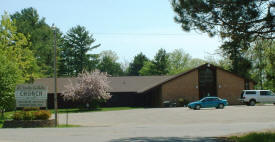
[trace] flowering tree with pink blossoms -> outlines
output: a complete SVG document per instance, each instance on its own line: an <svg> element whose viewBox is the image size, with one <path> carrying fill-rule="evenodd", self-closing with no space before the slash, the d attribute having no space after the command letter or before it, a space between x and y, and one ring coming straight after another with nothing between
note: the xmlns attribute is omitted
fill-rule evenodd
<svg viewBox="0 0 275 142"><path fill-rule="evenodd" d="M79 74L77 78L77 82L75 83L70 82L70 84L66 86L65 85L65 90L62 94L65 100L80 101L80 102L85 104L87 106L85 107L96 109L94 108L98 107L100 102L103 102L111 98L111 96L108 92L110 89L107 73L103 73L98 70L94 70L96 71L90 72L84 71L83 73Z"/></svg>

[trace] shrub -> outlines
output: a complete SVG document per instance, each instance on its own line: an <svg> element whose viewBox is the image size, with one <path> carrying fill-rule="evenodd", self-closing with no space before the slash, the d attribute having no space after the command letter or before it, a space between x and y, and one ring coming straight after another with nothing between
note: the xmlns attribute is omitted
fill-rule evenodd
<svg viewBox="0 0 275 142"><path fill-rule="evenodd" d="M24 106L23 111L37 111L41 109L38 107L25 107Z"/></svg>
<svg viewBox="0 0 275 142"><path fill-rule="evenodd" d="M24 114L21 112L15 112L12 118L14 119L12 120L23 120L24 118Z"/></svg>
<svg viewBox="0 0 275 142"><path fill-rule="evenodd" d="M44 110L40 110L38 111L25 111L15 112L12 118L14 119L12 120L48 120L51 116L51 112L49 111Z"/></svg>
<svg viewBox="0 0 275 142"><path fill-rule="evenodd" d="M22 119L25 120L33 120L34 118L33 113L29 111L23 111L24 118Z"/></svg>
<svg viewBox="0 0 275 142"><path fill-rule="evenodd" d="M34 112L34 118L37 120L48 120L51 116L51 112L46 110L42 110Z"/></svg>
<svg viewBox="0 0 275 142"><path fill-rule="evenodd" d="M180 107L186 106L186 105L190 102L182 98L180 98L179 100L178 98L178 103Z"/></svg>

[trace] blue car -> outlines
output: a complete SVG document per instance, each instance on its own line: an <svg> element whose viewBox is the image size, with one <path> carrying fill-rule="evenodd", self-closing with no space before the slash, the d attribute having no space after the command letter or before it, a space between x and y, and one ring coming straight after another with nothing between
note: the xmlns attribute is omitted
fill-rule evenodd
<svg viewBox="0 0 275 142"><path fill-rule="evenodd" d="M223 109L225 105L226 107L228 104L227 100L221 99L217 97L206 97L198 101L189 103L188 106L191 109L199 110L201 108L205 108L216 107L218 109Z"/></svg>

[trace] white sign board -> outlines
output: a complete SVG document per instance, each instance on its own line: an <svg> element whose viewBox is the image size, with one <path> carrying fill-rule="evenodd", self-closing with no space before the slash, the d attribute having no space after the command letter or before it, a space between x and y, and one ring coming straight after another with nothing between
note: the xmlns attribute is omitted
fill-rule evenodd
<svg viewBox="0 0 275 142"><path fill-rule="evenodd" d="M15 91L16 107L47 107L47 87L46 87L42 85L24 84L20 85L17 85Z"/></svg>

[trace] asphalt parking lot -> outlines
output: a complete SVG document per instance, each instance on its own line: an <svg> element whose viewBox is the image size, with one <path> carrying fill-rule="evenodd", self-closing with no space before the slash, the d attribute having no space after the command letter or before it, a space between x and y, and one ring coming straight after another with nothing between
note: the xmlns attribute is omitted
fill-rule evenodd
<svg viewBox="0 0 275 142"><path fill-rule="evenodd" d="M130 126L145 125L175 125L198 124L205 124L214 123L218 124L229 123L246 123L250 122L255 123L260 122L271 122L275 121L275 105L255 106L243 106L229 106L224 109L209 108L209 109L194 110L187 108L177 107L179 108L159 108L143 109L139 109L119 111L101 112L85 113L81 113L69 114L69 123L78 125L87 126L111 126L126 125ZM66 123L64 114L60 116L60 123Z"/></svg>
<svg viewBox="0 0 275 142"><path fill-rule="evenodd" d="M242 133L246 132L266 130L267 129L275 129L275 105L265 105L263 106L229 106L224 109L209 109L193 110L186 108L163 108L141 109L127 110L119 111L99 112L81 113L69 114L69 124L81 125L85 127L71 128L43 128L21 129L0 129L0 142L4 141L11 142L49 142L47 141L71 142L81 140L81 141L110 142L116 142L120 141L125 142L133 141L138 142L143 142L186 141L195 142L206 141L211 142L218 141L216 137ZM61 114L58 122L65 124L66 114Z"/></svg>

